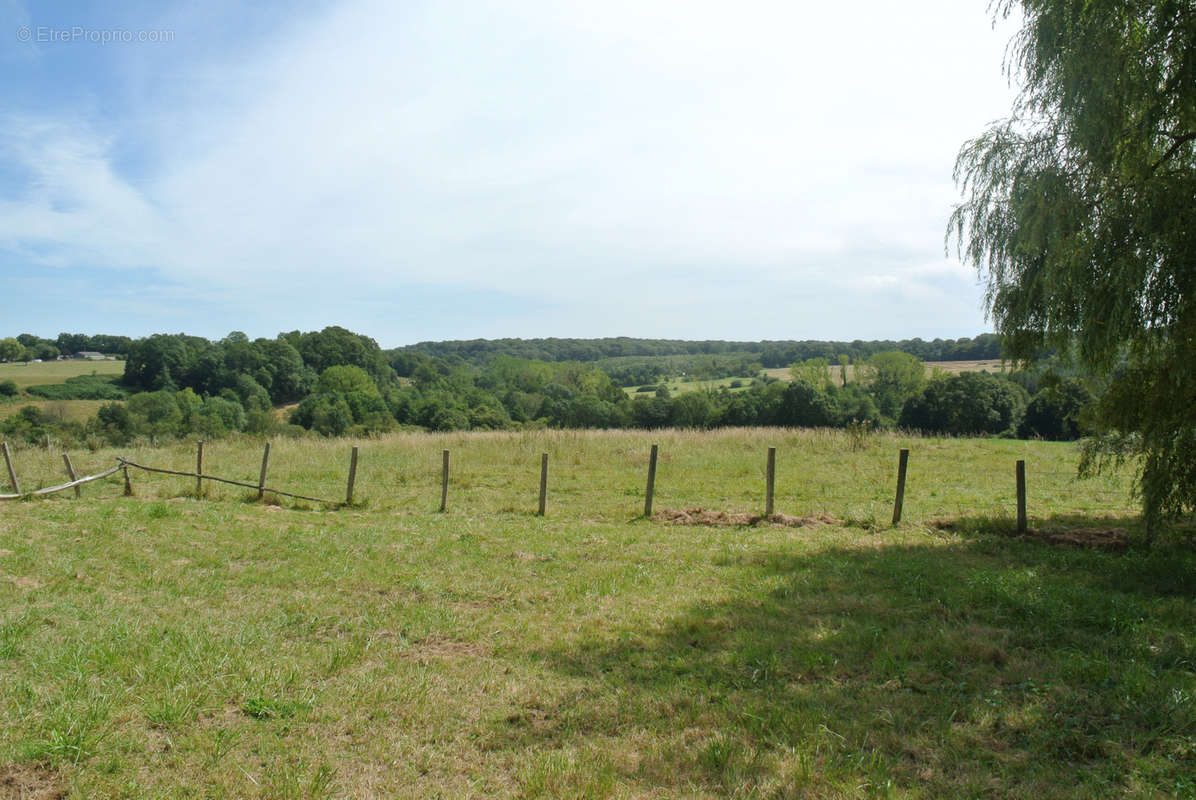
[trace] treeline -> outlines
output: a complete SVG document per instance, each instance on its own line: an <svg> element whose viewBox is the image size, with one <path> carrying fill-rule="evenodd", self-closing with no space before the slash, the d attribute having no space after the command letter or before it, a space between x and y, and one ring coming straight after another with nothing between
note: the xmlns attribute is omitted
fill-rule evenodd
<svg viewBox="0 0 1196 800"><path fill-rule="evenodd" d="M0 423L0 434L37 443L48 435L99 444L196 435L211 439L234 431L265 435L365 435L403 428L434 430L496 430L535 427L586 428L631 428L747 426L854 426L858 429L898 427L941 433L1075 438L1093 394L1081 380L1016 372L999 376L982 373L927 378L920 359L899 350L882 351L855 362L854 379L849 381L845 359L810 358L794 363L789 382L764 377L752 352L655 356L619 356L597 362L532 360L502 353L479 366L456 354L437 356L415 350L382 351L373 339L336 326L316 332L293 332L252 340L237 331L216 342L183 334L159 334L130 342L120 380L86 375L55 386L31 387L30 392L51 399L91 398L111 401L87 422L70 422L32 406ZM719 390L676 391L650 384L650 376L690 369L694 378L757 374ZM620 386L628 377L645 378L645 385L632 396Z"/></svg>
<svg viewBox="0 0 1196 800"><path fill-rule="evenodd" d="M95 335L61 333L54 339L45 339L32 334L24 333L17 336L0 339L0 362L26 362L36 360L48 361L81 352L98 352L107 355L123 357L128 351L134 340L127 336Z"/></svg>
<svg viewBox="0 0 1196 800"><path fill-rule="evenodd" d="M500 356L555 362L571 361L588 362L635 357L690 356L742 354L768 368L776 368L815 358L824 358L835 364L843 355L852 363L865 360L878 353L895 351L907 353L925 361L949 361L995 359L1001 357L1001 339L995 334L983 334L973 338L924 340L920 339L840 342L832 341L774 341L740 342L714 340L696 341L627 338L581 339L508 339L423 342L387 352L392 361L404 354L420 354L443 358L455 356L475 366L484 366Z"/></svg>

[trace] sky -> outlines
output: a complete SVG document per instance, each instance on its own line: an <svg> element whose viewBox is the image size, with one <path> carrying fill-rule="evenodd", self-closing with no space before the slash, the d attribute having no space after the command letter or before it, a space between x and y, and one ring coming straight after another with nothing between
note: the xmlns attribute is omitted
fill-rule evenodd
<svg viewBox="0 0 1196 800"><path fill-rule="evenodd" d="M373 337L384 347L441 339L621 336L729 340L958 338L988 331L981 278L945 248L946 222L960 195L950 173L960 145L1009 112L1016 89L1001 70L1013 23L994 23L985 0L858 0L853 3L663 0L291 0L285 3L72 2L0 0L0 334L185 332L217 339L236 329L254 337L340 325Z"/></svg>

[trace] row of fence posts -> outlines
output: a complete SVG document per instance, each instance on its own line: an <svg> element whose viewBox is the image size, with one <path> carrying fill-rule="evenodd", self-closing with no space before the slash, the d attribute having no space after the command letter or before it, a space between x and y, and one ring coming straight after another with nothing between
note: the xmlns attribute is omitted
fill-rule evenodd
<svg viewBox="0 0 1196 800"><path fill-rule="evenodd" d="M892 520L892 526L898 525L902 517L910 450L902 448L899 453L897 481ZM1017 532L1021 534L1027 531L1025 460L1017 460L1016 467ZM769 447L767 451L766 476L765 518L775 514L776 447ZM659 447L654 443L650 449L644 510L645 519L652 516ZM549 454L542 452L537 516L546 516ZM446 448L442 453L442 472L440 512L447 512L450 466L450 451ZM358 446L353 446L351 453L345 504L352 505L358 464ZM267 442L264 447L257 487L257 499L262 501L265 491L271 445ZM196 457L196 496L204 496L203 469L204 441L198 441ZM21 493L8 445L5 441L2 448L11 484L17 494ZM72 482L78 479L68 453L63 453L64 464ZM124 471L125 494L132 494L127 466ZM81 496L80 486L74 487L76 498Z"/></svg>
<svg viewBox="0 0 1196 800"><path fill-rule="evenodd" d="M910 450L902 448L899 452L897 483L892 521L893 527L900 523L902 516ZM1027 529L1025 460L1018 460L1016 464L1017 518L1017 532L1023 535ZM775 512L776 447L769 447L767 451L765 517L773 517ZM652 516L659 450L659 445L653 444L650 450L643 517L648 518ZM541 457L541 471L539 489L538 516L544 516L546 511L548 468L549 454L544 452ZM442 453L442 475L440 512L446 512L449 483L450 450L444 449Z"/></svg>

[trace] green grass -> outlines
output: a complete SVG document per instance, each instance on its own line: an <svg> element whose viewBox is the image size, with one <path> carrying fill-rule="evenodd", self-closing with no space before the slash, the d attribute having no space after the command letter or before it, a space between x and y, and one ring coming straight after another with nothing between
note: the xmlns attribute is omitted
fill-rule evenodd
<svg viewBox="0 0 1196 800"><path fill-rule="evenodd" d="M124 361L101 361L65 360L39 363L0 363L0 381L12 380L22 389L30 385L62 383L70 378L82 375L122 375L124 368Z"/></svg>
<svg viewBox="0 0 1196 800"><path fill-rule="evenodd" d="M1117 524L1137 532L1124 476L1077 482L1073 445L874 436L857 452L839 432L748 431L406 435L361 442L357 506L339 511L246 502L247 490L212 485L210 500L193 499L194 480L133 473L134 498L124 498L116 477L73 497L0 504L0 774L33 776L76 797L1177 797L1196 793L1196 589L1193 553L1170 544L1113 554L1066 549L1001 535L1012 515L1013 461L1028 459L1032 525ZM762 505L765 447L778 447L778 510L790 514L828 513L852 523L801 529L684 527L637 520L651 442L661 444L656 506L754 510ZM341 499L351 442L277 442L271 450L270 485ZM261 444L229 440L205 446L205 467L214 474L255 481ZM60 482L60 454L23 448L15 453L23 484ZM897 448L912 448L905 525L888 529ZM194 445L121 453L156 466L191 469ZM540 452L550 453L548 516L534 517ZM453 452L448 514L437 514L441 448ZM72 454L80 473L106 468L115 453ZM964 534L939 531L933 519L965 517Z"/></svg>
<svg viewBox="0 0 1196 800"><path fill-rule="evenodd" d="M59 421L85 422L96 415L98 409L110 401L82 400L49 400L24 396L12 398L0 398L0 420L17 413L25 406L34 406L53 419Z"/></svg>
<svg viewBox="0 0 1196 800"><path fill-rule="evenodd" d="M0 381L13 380L21 390L34 385L63 383L70 378L85 375L123 375L124 361L96 361L68 360L38 363L0 363ZM24 406L36 406L56 420L83 422L94 416L105 401L81 400L49 400L24 394L11 397L0 397L0 420L16 413Z"/></svg>
<svg viewBox="0 0 1196 800"><path fill-rule="evenodd" d="M669 378L656 384L637 384L632 386L624 387L624 391L631 397L641 396L650 398L655 396L654 392L638 392L641 386L649 385L654 386L665 385L672 395L685 392L701 390L715 390L726 388L733 392L746 391L756 378L752 376L737 376L716 379L704 380L684 379L676 377ZM731 386L734 381L740 382L740 386ZM790 379L786 369L785 381Z"/></svg>

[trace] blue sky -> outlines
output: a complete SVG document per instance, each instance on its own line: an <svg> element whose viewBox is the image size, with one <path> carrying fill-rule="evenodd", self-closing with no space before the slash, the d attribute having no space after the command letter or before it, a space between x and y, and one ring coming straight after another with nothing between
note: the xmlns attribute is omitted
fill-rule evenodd
<svg viewBox="0 0 1196 800"><path fill-rule="evenodd" d="M988 329L976 274L944 254L944 223L958 197L950 172L960 144L1009 111L1013 93L1000 68L1012 25L993 26L985 0L866 0L813 10L788 2L696 3L691 0L605 0L599 4L538 0L237 3L70 3L0 1L0 334L186 332L215 338L239 329L255 337L338 324L371 335L384 346L451 338L635 336L706 339L852 339L971 336Z"/></svg>

